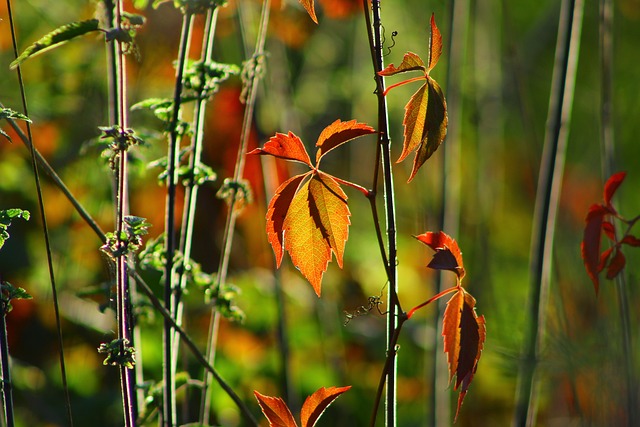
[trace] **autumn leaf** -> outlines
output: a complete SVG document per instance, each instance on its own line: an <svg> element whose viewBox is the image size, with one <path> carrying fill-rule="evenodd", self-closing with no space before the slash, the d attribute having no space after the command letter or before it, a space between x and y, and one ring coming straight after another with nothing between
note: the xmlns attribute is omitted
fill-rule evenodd
<svg viewBox="0 0 640 427"><path fill-rule="evenodd" d="M324 129L317 141L316 165L313 165L302 141L293 133L284 134L278 133L261 148L252 151L248 154L269 155L286 160L305 163L311 170L291 178L280 185L269 204L266 217L266 229L269 242L273 248L278 268L283 258L283 249L288 252L293 263L310 283L319 297L321 293L321 283L323 275L334 253L338 265L342 268L344 251L350 223L350 213L347 203L347 196L339 184L344 183L367 193L363 188L347 181L340 180L318 169L321 160L328 152L345 143L364 135L375 133L374 129L367 125L354 120L345 122L337 120Z"/></svg>
<svg viewBox="0 0 640 427"><path fill-rule="evenodd" d="M590 207L586 220L586 224L583 235L583 240L581 244L581 253L587 272L593 283L597 295L599 291L599 274L602 269L600 266L600 254L601 234L604 217L607 211L602 205L595 204Z"/></svg>
<svg viewBox="0 0 640 427"><path fill-rule="evenodd" d="M621 184L624 180L626 176L626 172L618 172L610 177L605 184L604 191L604 197L605 206L611 210L611 213L615 213L615 210L611 204L611 201L615 193Z"/></svg>
<svg viewBox="0 0 640 427"><path fill-rule="evenodd" d="M305 9L313 21L317 24L318 24L318 20L315 12L314 1L315 0L299 0L300 3Z"/></svg>
<svg viewBox="0 0 640 427"><path fill-rule="evenodd" d="M422 76L411 78L390 86L386 89L385 94L395 87L415 81L425 80L424 84L416 91L405 106L403 151L396 162L402 162L411 152L416 152L414 159L413 168L408 183L412 180L421 166L429 159L441 144L446 136L448 120L445 98L439 85L429 74L437 63L442 51L442 38L435 22L435 17L432 13L431 22L431 31L429 55L429 60L427 66L417 54L410 52L406 53L401 64L397 67L392 64L377 74L384 76L391 76L402 73L414 71L422 72Z"/></svg>
<svg viewBox="0 0 640 427"><path fill-rule="evenodd" d="M351 385L344 387L322 387L306 399L301 410L301 422L302 427L314 427L317 421L329 405L342 394L350 389ZM266 396L254 390L254 394L261 408L263 413L268 420L271 427L298 427L287 405L281 398Z"/></svg>
<svg viewBox="0 0 640 427"><path fill-rule="evenodd" d="M285 402L280 398L267 396L263 395L256 391L253 392L260 406L263 413L268 420L270 427L297 427L297 425L294 418Z"/></svg>
<svg viewBox="0 0 640 427"><path fill-rule="evenodd" d="M414 237L436 251L427 267L438 270L447 270L452 271L457 275L459 280L463 279L466 273L463 265L462 254L456 241L444 232L428 232Z"/></svg>
<svg viewBox="0 0 640 427"><path fill-rule="evenodd" d="M486 337L486 329L484 316L477 316L475 309L475 299L461 287L447 303L443 318L443 324L444 350L447 355L450 382L455 378L454 390L459 390L459 395L456 414L456 420L466 394L475 374Z"/></svg>
<svg viewBox="0 0 640 427"><path fill-rule="evenodd" d="M351 388L351 386L344 387L332 387L326 388L322 387L306 399L301 410L301 422L302 427L314 427L317 421L329 405L339 396Z"/></svg>

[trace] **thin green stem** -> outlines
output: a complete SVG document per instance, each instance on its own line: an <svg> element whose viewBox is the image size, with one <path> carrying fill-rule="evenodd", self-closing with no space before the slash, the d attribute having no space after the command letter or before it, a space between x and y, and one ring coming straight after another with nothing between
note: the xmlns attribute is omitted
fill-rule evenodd
<svg viewBox="0 0 640 427"><path fill-rule="evenodd" d="M233 178L233 182L241 182L244 172L246 153L253 120L253 116L256 100L258 83L262 75L263 59L270 13L271 0L263 0L259 28L254 53L248 64L244 65L252 68L245 87L246 99L246 105L244 113L239 147L237 153ZM239 199L238 189L233 189L229 202L228 213L223 236L222 251L219 263L213 294L217 295L221 287L226 281L232 244L235 231L235 224L239 210L237 206ZM216 353L217 335L221 315L214 305L212 309L208 338L207 359L212 366ZM204 387L200 421L204 425L208 425L212 389L209 384L208 376L206 373L203 381Z"/></svg>
<svg viewBox="0 0 640 427"><path fill-rule="evenodd" d="M583 11L583 0L563 0L561 9L554 68L543 154L538 183L531 255L531 283L524 344L521 358L513 422L515 426L532 426L536 424L538 390L537 383L537 368L546 329L546 311L550 285L555 225L562 180L577 67Z"/></svg>
<svg viewBox="0 0 640 427"><path fill-rule="evenodd" d="M71 401L67 379L63 340L57 289L53 264L53 259L50 238L44 205L44 201L41 187L35 147L33 141L30 122L26 122L26 127L27 131L26 138L30 151L31 164L33 173L37 196L40 217L42 222L42 228L46 252L49 277L52 293L52 297L55 317L59 355L59 361L66 411L70 427L73 427L73 416L71 406ZM26 95L22 73L20 64L17 67L17 75L24 116L29 116ZM11 4L11 0L7 0L7 9L11 31L14 57L18 57L17 41Z"/></svg>

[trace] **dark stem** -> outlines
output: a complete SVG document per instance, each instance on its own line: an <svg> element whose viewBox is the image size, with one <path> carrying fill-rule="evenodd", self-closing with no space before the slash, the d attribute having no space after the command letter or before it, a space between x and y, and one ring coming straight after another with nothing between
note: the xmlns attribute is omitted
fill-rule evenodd
<svg viewBox="0 0 640 427"><path fill-rule="evenodd" d="M4 301L4 295L2 295L3 300L0 303L0 363L2 370L2 401L4 412L4 420L7 424L2 424L10 427L15 426L14 415L13 402L12 385L8 347L8 339L6 326L7 302Z"/></svg>
<svg viewBox="0 0 640 427"><path fill-rule="evenodd" d="M49 277L51 287L59 351L59 361L65 404L69 425L73 427L73 418L71 406L71 401L67 379L63 340L58 298L57 289L53 267L52 252L50 238L44 205L44 201L41 187L35 147L33 141L31 126L29 122L26 122L27 135L26 140L30 149L31 166L33 171L38 203L39 212L42 223L42 228L46 252ZM22 73L20 64L17 67L17 74L24 116L29 116L26 95ZM18 58L18 52L16 35L11 4L11 0L7 0L7 9L11 31L14 57Z"/></svg>
<svg viewBox="0 0 640 427"><path fill-rule="evenodd" d="M534 426L536 419L538 389L537 384L537 369L546 327L546 311L550 286L554 231L563 174L578 58L583 11L583 0L564 0L561 7L553 75L543 153L538 183L531 254L531 282L524 343L520 363L513 425L519 426Z"/></svg>

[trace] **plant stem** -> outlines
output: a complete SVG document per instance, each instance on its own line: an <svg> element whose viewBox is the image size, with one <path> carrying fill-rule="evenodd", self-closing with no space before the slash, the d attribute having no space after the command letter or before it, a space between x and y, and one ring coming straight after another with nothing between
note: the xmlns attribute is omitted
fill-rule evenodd
<svg viewBox="0 0 640 427"><path fill-rule="evenodd" d="M53 265L53 259L50 238L44 204L44 200L41 187L35 147L33 143L33 137L30 123L26 121L26 140L30 149L30 153L31 163L37 195L39 212L42 223L42 230L44 239L49 277L51 287L56 326L59 355L59 362L65 402L66 413L70 427L73 427L73 416L71 406L71 401L67 379L63 340L59 306L57 289ZM11 0L7 0L7 10L11 32L14 57L18 58L18 52L16 35L11 4ZM21 68L19 64L17 67L17 74L22 106L24 115L28 117L29 113ZM15 127L19 128L15 122L11 121Z"/></svg>
<svg viewBox="0 0 640 427"><path fill-rule="evenodd" d="M8 339L6 325L7 306L4 301L0 301L0 363L2 371L2 400L4 416L2 420L2 426L13 427L15 424L14 417L13 404L12 383L11 379L10 362L8 348Z"/></svg>
<svg viewBox="0 0 640 427"><path fill-rule="evenodd" d="M562 180L577 67L583 11L583 0L563 0L561 9L554 67L543 153L538 183L531 254L531 283L524 344L521 358L513 423L516 426L533 426L536 420L538 388L536 378L536 372L546 329L546 311L550 286L554 231Z"/></svg>
<svg viewBox="0 0 640 427"><path fill-rule="evenodd" d="M269 21L271 0L263 0L261 16L254 54L250 60L245 66L253 67L246 83L246 105L244 113L239 145L237 153L233 178L233 182L238 183L242 180L244 172L246 153L253 120L253 115L256 99L258 83L262 72L264 49ZM238 189L234 187L229 202L228 213L223 237L222 250L213 295L217 294L226 281L233 239L235 232L235 224L239 211L237 207L238 199ZM215 305L212 309L208 338L207 359L212 366L216 352L217 336L220 319L220 314ZM204 387L200 421L204 425L209 424L210 406L212 389L209 384L210 380L206 372L203 381Z"/></svg>
<svg viewBox="0 0 640 427"><path fill-rule="evenodd" d="M600 0L600 53L601 87L600 117L601 115L600 138L602 157L602 169L604 177L610 177L615 171L615 141L613 119L613 18L614 9L612 0ZM636 375L633 366L633 356L629 304L629 295L626 277L623 273L616 276L616 287L620 319L622 330L622 342L624 374L626 385L625 411L627 415L627 426L634 426L638 424L638 412L635 394ZM628 225L625 235L629 232L636 220L632 220ZM615 234L617 234L616 223L612 222Z"/></svg>

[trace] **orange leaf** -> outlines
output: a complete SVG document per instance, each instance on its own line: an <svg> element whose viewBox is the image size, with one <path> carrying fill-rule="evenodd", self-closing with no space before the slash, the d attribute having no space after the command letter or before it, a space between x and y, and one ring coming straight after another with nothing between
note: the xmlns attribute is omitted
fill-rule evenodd
<svg viewBox="0 0 640 427"><path fill-rule="evenodd" d="M420 167L429 159L441 144L446 136L448 121L445 98L440 87L436 81L430 77L429 73L437 63L442 51L442 37L435 23L435 18L432 13L431 22L431 31L428 68L419 56L411 52L406 53L400 66L396 67L392 64L377 74L384 76L389 76L410 71L421 71L424 76L408 79L390 86L386 89L385 94L392 88L415 81L424 79L426 81L414 94L405 106L403 150L397 162L401 162L412 152L417 150L411 174L408 180L409 183L415 176Z"/></svg>
<svg viewBox="0 0 640 427"><path fill-rule="evenodd" d="M435 15L436 14L432 13L430 24L431 26L430 45L428 70L430 71L437 63L441 54L442 50L442 39L441 34L435 23Z"/></svg>
<svg viewBox="0 0 640 427"><path fill-rule="evenodd" d="M299 0L300 3L305 9L313 21L317 24L318 24L318 20L315 11L314 4L314 0Z"/></svg>
<svg viewBox="0 0 640 427"><path fill-rule="evenodd" d="M363 123L359 123L355 120L344 122L338 119L324 129L318 138L316 145L318 149L316 156L316 167L317 167L322 156L333 149L355 138L377 132L373 128Z"/></svg>
<svg viewBox="0 0 640 427"><path fill-rule="evenodd" d="M339 396L351 388L351 386L344 387L330 387L328 388L322 387L306 399L301 410L301 422L302 427L314 427L316 422L328 406Z"/></svg>
<svg viewBox="0 0 640 427"><path fill-rule="evenodd" d="M263 413L268 420L270 427L298 427L286 403L280 398L267 396L263 395L256 391L253 392L260 406Z"/></svg>
<svg viewBox="0 0 640 427"><path fill-rule="evenodd" d="M447 354L450 381L456 376L454 390L460 390L456 414L456 419L465 396L476 371L486 337L486 329L484 316L478 317L475 311L475 299L461 287L448 302L444 313L443 324L444 350Z"/></svg>
<svg viewBox="0 0 640 427"><path fill-rule="evenodd" d="M276 259L277 267L281 265L283 254L283 226L286 215L292 200L302 180L307 174L295 176L286 181L277 189L275 194L269 204L266 216L266 228L269 241L273 249Z"/></svg>
<svg viewBox="0 0 640 427"><path fill-rule="evenodd" d="M293 263L312 285L317 295L321 295L321 282L323 274L331 257L331 249L325 232L322 228L317 206L310 191L311 180L303 184L291 202L284 224L284 238L285 248L289 254Z"/></svg>
<svg viewBox="0 0 640 427"><path fill-rule="evenodd" d="M265 144L263 148L258 148L248 153L249 154L254 154L265 155L269 154L281 159L297 161L301 162L313 168L308 154L300 138L291 132L286 135L281 133L278 133Z"/></svg>
<svg viewBox="0 0 640 427"><path fill-rule="evenodd" d="M349 218L350 214L347 203L347 196L340 187L338 183L329 175L319 172L310 180L310 192L313 198L314 204L310 208L313 216L317 215L314 209L316 209L319 222L332 250L335 254L338 265L342 268L344 249L348 235Z"/></svg>
<svg viewBox="0 0 640 427"><path fill-rule="evenodd" d="M429 268L440 270L449 270L454 272L461 281L466 273L463 265L462 254L456 241L444 232L439 232L427 232L421 235L415 236L415 238L421 241L432 249L436 251L431 261L428 265Z"/></svg>

